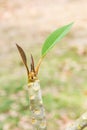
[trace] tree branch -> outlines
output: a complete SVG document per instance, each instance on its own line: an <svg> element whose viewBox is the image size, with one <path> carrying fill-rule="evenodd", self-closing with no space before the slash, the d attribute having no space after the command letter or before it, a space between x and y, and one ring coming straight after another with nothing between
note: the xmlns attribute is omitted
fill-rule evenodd
<svg viewBox="0 0 87 130"><path fill-rule="evenodd" d="M78 119L70 126L67 127L66 130L83 130L86 126L87 128L87 112L85 113Z"/></svg>

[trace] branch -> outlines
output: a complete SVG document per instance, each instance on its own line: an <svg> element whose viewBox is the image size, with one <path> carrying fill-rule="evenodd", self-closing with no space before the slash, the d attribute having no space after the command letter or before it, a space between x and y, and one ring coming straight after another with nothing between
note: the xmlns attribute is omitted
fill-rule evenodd
<svg viewBox="0 0 87 130"><path fill-rule="evenodd" d="M78 119L70 126L67 127L66 130L83 130L86 126L87 128L87 112L85 113Z"/></svg>
<svg viewBox="0 0 87 130"><path fill-rule="evenodd" d="M28 87L29 96L30 102L31 117L32 118L31 121L32 119L33 130L47 130L47 126L45 116L45 110L43 104L41 93L40 85L39 80L36 80L32 82L29 82Z"/></svg>

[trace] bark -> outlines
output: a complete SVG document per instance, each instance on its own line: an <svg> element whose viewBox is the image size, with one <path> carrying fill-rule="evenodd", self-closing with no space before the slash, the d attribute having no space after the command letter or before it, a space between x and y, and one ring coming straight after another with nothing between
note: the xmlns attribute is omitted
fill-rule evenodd
<svg viewBox="0 0 87 130"><path fill-rule="evenodd" d="M87 128L87 113L84 113L80 118L75 121L72 125L67 127L66 130L83 130L86 126Z"/></svg>
<svg viewBox="0 0 87 130"><path fill-rule="evenodd" d="M33 130L47 130L47 128L45 116L45 110L43 105L41 91L39 81L40 80L36 80L32 82L29 82L28 86L28 90L29 94L30 104L31 116L32 120Z"/></svg>

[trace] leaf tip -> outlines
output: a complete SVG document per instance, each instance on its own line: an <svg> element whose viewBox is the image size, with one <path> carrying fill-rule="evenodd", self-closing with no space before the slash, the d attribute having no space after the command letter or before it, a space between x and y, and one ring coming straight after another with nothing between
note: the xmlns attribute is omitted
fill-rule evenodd
<svg viewBox="0 0 87 130"><path fill-rule="evenodd" d="M16 42L16 46L18 49L18 51L20 47L21 48Z"/></svg>
<svg viewBox="0 0 87 130"><path fill-rule="evenodd" d="M72 26L74 23L75 22L72 22L68 25Z"/></svg>
<svg viewBox="0 0 87 130"><path fill-rule="evenodd" d="M15 43L17 47L20 46L16 43Z"/></svg>

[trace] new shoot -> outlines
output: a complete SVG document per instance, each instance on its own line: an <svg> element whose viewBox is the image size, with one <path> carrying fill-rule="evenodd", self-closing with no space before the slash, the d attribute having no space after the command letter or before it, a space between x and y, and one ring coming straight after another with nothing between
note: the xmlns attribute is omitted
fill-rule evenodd
<svg viewBox="0 0 87 130"><path fill-rule="evenodd" d="M29 96L30 104L30 108L32 121L31 121L33 126L33 130L47 130L47 125L45 115L45 110L43 104L41 92L40 85L38 77L38 74L39 68L43 60L43 59L46 55L49 50L64 37L70 30L73 24L74 23L70 23L70 24L64 26L56 30L52 33L51 34L45 41L42 48L40 59L37 64L35 68L34 61L34 59L32 55L31 54L31 59L30 68L29 70L27 63L27 59L24 51L17 43L16 45L21 56L23 62L26 68L27 72L28 82L28 86L27 84L28 88Z"/></svg>

